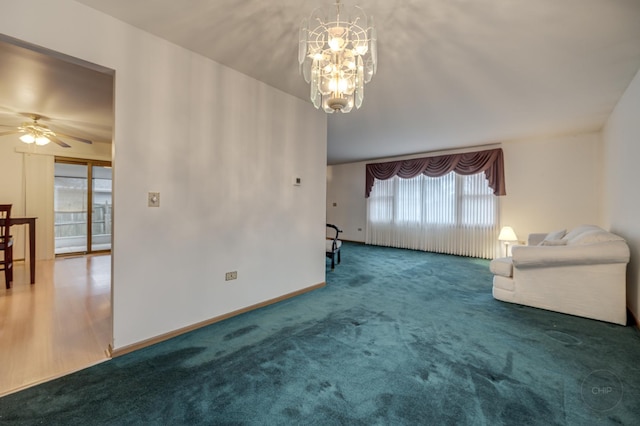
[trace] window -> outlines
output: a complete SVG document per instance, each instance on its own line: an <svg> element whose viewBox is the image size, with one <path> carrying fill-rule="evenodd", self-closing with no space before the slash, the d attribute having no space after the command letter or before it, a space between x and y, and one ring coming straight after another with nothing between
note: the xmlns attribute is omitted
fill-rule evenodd
<svg viewBox="0 0 640 426"><path fill-rule="evenodd" d="M386 180L376 180L368 200L368 218L367 243L457 254L483 253L479 257L493 258L498 245L496 239L499 220L499 201L488 184L484 173L466 176L452 172L446 175L434 178L421 175L411 179L404 179L397 176ZM469 247L476 243L480 248Z"/></svg>

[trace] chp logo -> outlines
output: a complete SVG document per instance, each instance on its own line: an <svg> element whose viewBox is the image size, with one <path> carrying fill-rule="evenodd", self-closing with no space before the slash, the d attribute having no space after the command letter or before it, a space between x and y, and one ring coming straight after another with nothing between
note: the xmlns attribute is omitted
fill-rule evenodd
<svg viewBox="0 0 640 426"><path fill-rule="evenodd" d="M616 407L622 399L623 390L621 381L616 374L608 370L596 370L587 376L583 381L581 389L582 397L583 401L592 409L598 411L607 411Z"/></svg>

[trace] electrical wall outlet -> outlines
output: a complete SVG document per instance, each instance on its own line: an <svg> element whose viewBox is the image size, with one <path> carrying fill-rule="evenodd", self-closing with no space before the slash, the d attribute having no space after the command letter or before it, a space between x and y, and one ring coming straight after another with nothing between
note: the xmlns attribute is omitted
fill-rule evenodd
<svg viewBox="0 0 640 426"><path fill-rule="evenodd" d="M159 192L149 192L148 195L148 207L159 207L160 205L160 196Z"/></svg>
<svg viewBox="0 0 640 426"><path fill-rule="evenodd" d="M225 275L225 279L226 281L233 280L237 279L237 271L230 271L232 272L227 272Z"/></svg>

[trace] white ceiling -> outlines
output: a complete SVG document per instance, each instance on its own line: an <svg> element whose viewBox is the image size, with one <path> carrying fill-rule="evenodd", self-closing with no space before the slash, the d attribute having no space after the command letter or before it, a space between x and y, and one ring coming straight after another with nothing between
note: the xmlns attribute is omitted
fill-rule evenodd
<svg viewBox="0 0 640 426"><path fill-rule="evenodd" d="M113 74L97 66L88 63L30 46L15 40L4 37L0 39L0 125L18 127L24 122L31 121L30 117L34 114L42 116L39 124L50 127L53 131L91 140L95 143L111 143L113 122ZM80 142L60 136L58 137L72 147ZM0 132L11 131L6 127L0 127Z"/></svg>
<svg viewBox="0 0 640 426"><path fill-rule="evenodd" d="M378 33L379 59L378 73L366 87L363 107L348 114L333 114L328 119L328 164L499 142L504 140L599 130L640 66L640 0L353 0L375 18ZM309 89L298 72L297 57L298 24L315 8L332 0L76 0L82 3L192 50L291 94L306 100Z"/></svg>

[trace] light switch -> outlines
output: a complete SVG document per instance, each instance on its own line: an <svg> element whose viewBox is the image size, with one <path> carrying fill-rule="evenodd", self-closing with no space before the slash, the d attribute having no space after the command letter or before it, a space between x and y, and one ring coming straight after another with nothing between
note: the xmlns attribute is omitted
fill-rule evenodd
<svg viewBox="0 0 640 426"><path fill-rule="evenodd" d="M160 205L160 196L159 192L149 192L148 195L148 207L159 207Z"/></svg>

